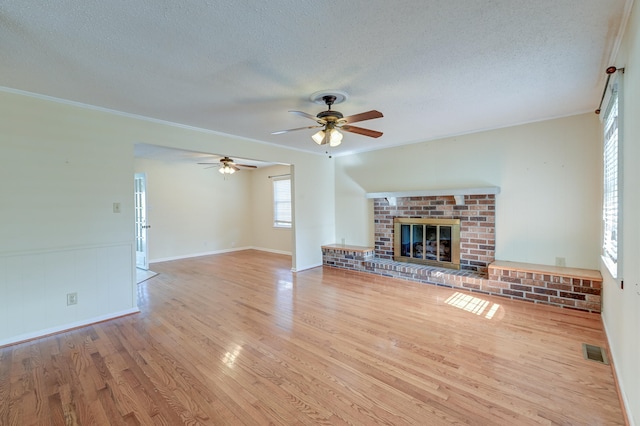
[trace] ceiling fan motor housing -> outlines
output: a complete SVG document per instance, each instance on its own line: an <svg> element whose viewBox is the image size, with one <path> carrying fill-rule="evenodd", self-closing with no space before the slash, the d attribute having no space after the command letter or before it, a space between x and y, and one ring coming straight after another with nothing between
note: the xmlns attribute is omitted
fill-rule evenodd
<svg viewBox="0 0 640 426"><path fill-rule="evenodd" d="M317 119L322 119L328 121L336 121L343 118L343 114L340 112L332 110L326 110L328 111L323 111L317 114Z"/></svg>

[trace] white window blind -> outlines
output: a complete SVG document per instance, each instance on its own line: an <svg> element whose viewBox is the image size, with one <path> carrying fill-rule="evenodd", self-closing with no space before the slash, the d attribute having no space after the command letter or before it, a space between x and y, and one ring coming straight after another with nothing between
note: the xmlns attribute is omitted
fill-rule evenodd
<svg viewBox="0 0 640 426"><path fill-rule="evenodd" d="M612 90L603 120L604 126L604 142L603 157L604 168L603 175L604 179L603 220L603 258L613 276L617 278L618 262L618 244L619 194L619 152L618 127L619 123L618 114L618 96L617 85L612 85Z"/></svg>
<svg viewBox="0 0 640 426"><path fill-rule="evenodd" d="M273 180L274 211L274 227L291 227L292 220L291 197L291 180L287 178L284 179Z"/></svg>

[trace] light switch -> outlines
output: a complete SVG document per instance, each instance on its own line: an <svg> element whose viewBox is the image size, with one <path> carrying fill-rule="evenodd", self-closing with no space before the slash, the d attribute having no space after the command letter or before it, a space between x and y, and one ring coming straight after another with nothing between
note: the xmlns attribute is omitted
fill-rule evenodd
<svg viewBox="0 0 640 426"><path fill-rule="evenodd" d="M114 202L113 205L113 212L116 213L120 213L121 211L121 203L117 202Z"/></svg>

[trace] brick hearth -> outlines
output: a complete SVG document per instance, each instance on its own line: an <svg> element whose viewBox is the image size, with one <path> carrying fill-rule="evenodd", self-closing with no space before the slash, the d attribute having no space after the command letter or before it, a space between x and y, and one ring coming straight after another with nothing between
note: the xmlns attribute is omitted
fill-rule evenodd
<svg viewBox="0 0 640 426"><path fill-rule="evenodd" d="M517 300L593 312L601 312L601 295L602 277L598 271L572 268L499 261L494 262L488 266L488 274L465 270L454 270L376 258L372 247L325 245L322 249L324 266L404 279L428 284L461 289L476 293L490 294Z"/></svg>
<svg viewBox="0 0 640 426"><path fill-rule="evenodd" d="M464 195L464 205L458 205L452 196L417 196L397 198L396 205L390 205L385 198L374 198L375 247L348 246L335 244L322 246L323 266L332 267L410 280L435 285L462 289L472 292L496 295L518 300L592 312L600 312L602 278L600 271L500 261L495 261L495 194L481 195ZM461 222L460 240L461 244L461 270L455 270L411 263L393 261L393 217L422 218L459 218Z"/></svg>

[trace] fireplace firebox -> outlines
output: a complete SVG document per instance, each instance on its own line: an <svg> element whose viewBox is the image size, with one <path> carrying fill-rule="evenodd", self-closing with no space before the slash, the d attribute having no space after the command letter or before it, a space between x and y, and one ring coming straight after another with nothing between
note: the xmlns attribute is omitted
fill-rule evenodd
<svg viewBox="0 0 640 426"><path fill-rule="evenodd" d="M394 261L417 263L453 269L460 269L460 219L409 218L398 217L394 219Z"/></svg>

